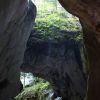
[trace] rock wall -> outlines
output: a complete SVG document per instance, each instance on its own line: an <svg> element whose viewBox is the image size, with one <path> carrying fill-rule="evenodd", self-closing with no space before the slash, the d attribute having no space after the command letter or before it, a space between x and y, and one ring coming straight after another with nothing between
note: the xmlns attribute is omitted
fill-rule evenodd
<svg viewBox="0 0 100 100"><path fill-rule="evenodd" d="M36 10L34 9L36 8L31 5L31 7L27 6L29 5L27 0L0 0L0 78L0 99L3 100L12 100L9 98L11 98L17 94L20 90L21 84L19 81L19 75L20 69L19 67L22 62L23 54L25 49L25 45L31 28L32 23L31 23L33 18L34 20ZM90 76L88 84L88 100L100 100L100 54L100 1L98 0L59 0L63 7L71 13L79 17L82 25L83 26L84 38L84 43L85 43L88 54L90 65ZM32 10L33 8L33 12ZM10 93L9 91L10 89Z"/></svg>
<svg viewBox="0 0 100 100"><path fill-rule="evenodd" d="M28 42L27 47L27 48L25 52L24 61L21 67L21 69L25 72L29 72L33 73L34 76L42 78L50 82L51 85L53 89L55 94L54 97L61 96L62 98L62 100L83 100L86 94L86 77L83 71L82 70L82 64L80 54L80 48L78 43L72 40L60 41L57 42L53 41L34 41L32 37L31 36Z"/></svg>
<svg viewBox="0 0 100 100"><path fill-rule="evenodd" d="M31 1L28 2L27 0L0 0L0 100L13 100L15 96L19 93L22 88L22 86L20 80L20 66L22 62L23 57L26 46L26 43L28 38L34 21L36 14L36 8L34 4L33 5Z"/></svg>
<svg viewBox="0 0 100 100"><path fill-rule="evenodd" d="M88 84L88 89L87 100L100 100L100 76L99 78L100 74L100 0L58 0L65 9L71 13L77 16L78 17L79 17L81 23L83 28L84 38L85 48L86 46L89 61L90 65L89 79Z"/></svg>

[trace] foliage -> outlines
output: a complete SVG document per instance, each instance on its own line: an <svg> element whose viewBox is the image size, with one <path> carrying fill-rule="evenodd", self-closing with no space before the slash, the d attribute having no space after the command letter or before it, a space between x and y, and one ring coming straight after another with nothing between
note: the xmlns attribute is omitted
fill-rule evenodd
<svg viewBox="0 0 100 100"><path fill-rule="evenodd" d="M58 8L57 9L53 7L55 6L57 2L53 3L55 4L47 3L48 2L43 3L41 1L41 8L40 6L39 8L37 4L38 9L38 12L35 24L33 27L33 33L31 38L33 41L48 40L58 40L56 41L60 40L73 39L77 41L81 40L82 38L82 33L80 33L81 30L79 22L77 18L73 16L69 17L70 14L63 12L62 8L58 10L61 12L56 11ZM41 79L36 79L33 83L25 87L24 88L22 92L16 97L16 100L45 100L45 94L44 96L43 91L49 88L50 88L50 87L49 83ZM49 1L51 0L47 0ZM38 3L38 0L37 1Z"/></svg>
<svg viewBox="0 0 100 100"><path fill-rule="evenodd" d="M38 78L35 83L35 84L32 85L28 87L25 87L21 93L16 97L16 100L45 100L42 98L45 98L45 95L43 94L44 90L48 90L46 89L50 88L50 86L48 82L42 79L40 79Z"/></svg>
<svg viewBox="0 0 100 100"><path fill-rule="evenodd" d="M81 31L81 27L79 23L78 18L75 18L77 17L71 15L71 14L64 10L57 0L33 0L37 7L37 14L36 23L34 27L34 32L32 33L35 33L34 37L36 37L32 39L39 40L56 40L63 39L61 40L68 39L74 39L78 40L82 39L82 34L80 35L79 31ZM75 32L77 33L78 30L78 36L77 34L72 34L75 36L70 35L69 32L75 33Z"/></svg>
<svg viewBox="0 0 100 100"><path fill-rule="evenodd" d="M45 14L43 15L45 16L41 16L37 17L35 26L34 27L34 31L35 35L34 36L40 39L48 40L52 40L67 39L73 35L69 34L70 31L70 33L72 32L74 36L77 34L74 34L75 32L78 33L79 36L80 26L78 22L78 19L73 17L69 18L66 18L61 15L60 15L57 13L47 13ZM75 37L75 38L79 39L76 37ZM80 35L79 38L80 40Z"/></svg>

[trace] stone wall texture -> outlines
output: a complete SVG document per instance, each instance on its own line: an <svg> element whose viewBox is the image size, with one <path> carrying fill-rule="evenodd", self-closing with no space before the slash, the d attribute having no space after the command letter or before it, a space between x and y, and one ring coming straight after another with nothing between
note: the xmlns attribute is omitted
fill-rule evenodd
<svg viewBox="0 0 100 100"><path fill-rule="evenodd" d="M31 29L36 15L36 8L34 4L33 5L31 1L28 2L27 0L0 0L0 100L13 100L14 97L19 93L22 88L22 86L20 80L20 66L22 62L27 40L30 34Z"/></svg>

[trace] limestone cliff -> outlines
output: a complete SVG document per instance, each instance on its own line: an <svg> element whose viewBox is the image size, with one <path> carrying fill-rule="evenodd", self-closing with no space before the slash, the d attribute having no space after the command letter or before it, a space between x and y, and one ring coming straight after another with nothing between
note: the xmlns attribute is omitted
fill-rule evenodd
<svg viewBox="0 0 100 100"><path fill-rule="evenodd" d="M35 5L30 1L29 3L27 0L0 0L0 100L13 100L14 97L19 93L22 88L22 86L20 80L20 66L22 62L23 57L26 45L26 43L30 33L32 26L34 18L35 20L36 13L36 9Z"/></svg>
<svg viewBox="0 0 100 100"><path fill-rule="evenodd" d="M20 90L21 85L20 87L19 75L20 69L19 67L22 62L23 54L25 49L25 45L30 32L31 27L32 23L32 19L34 19L36 10L35 11L35 7L33 7L31 3L29 7L29 4L27 0L0 0L0 78L0 99L3 100L12 100L12 99ZM83 28L84 36L84 41L88 54L88 56L90 64L90 76L88 84L88 100L100 100L100 54L100 0L59 0L63 7L71 13L77 16L80 20ZM10 93L9 91L10 89Z"/></svg>
<svg viewBox="0 0 100 100"><path fill-rule="evenodd" d="M100 100L100 0L58 0L65 9L71 13L77 16L77 18L78 16L82 25L83 29L84 40L85 46L87 50L88 57L90 65L89 80L88 85L88 89L87 100Z"/></svg>

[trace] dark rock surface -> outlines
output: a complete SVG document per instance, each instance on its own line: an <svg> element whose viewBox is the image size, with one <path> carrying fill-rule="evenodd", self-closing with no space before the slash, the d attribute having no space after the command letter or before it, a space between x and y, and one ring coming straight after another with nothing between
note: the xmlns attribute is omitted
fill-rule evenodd
<svg viewBox="0 0 100 100"><path fill-rule="evenodd" d="M30 28L29 29L31 20L27 22L27 24L26 25L27 13L28 9L29 9L27 0L0 0L0 78L0 87L2 87L0 90L0 99L3 100L11 100L9 99L16 95L17 92L19 92L20 83L19 80L19 71L20 71L19 67L22 62L23 54L23 53L25 49L25 44L27 40L28 35ZM84 39L87 51L90 64L90 76L88 84L88 95L87 93L88 98L86 99L91 100L100 100L100 0L59 0L63 7L71 13L79 17L80 18L83 29L84 35ZM5 84L4 86L2 85ZM14 87L16 86L17 88ZM8 91L10 90L11 92ZM29 27L28 25L29 23ZM4 96L5 94L5 98Z"/></svg>
<svg viewBox="0 0 100 100"><path fill-rule="evenodd" d="M62 100L83 100L84 96L85 98L86 88L86 78L82 70L82 64L80 54L80 48L78 43L72 40L60 41L57 42L53 41L34 41L30 40L32 41L28 41L27 48L25 52L24 61L21 67L21 69L25 72L32 72L34 76L40 77L50 82L52 86L55 93L54 97L61 96L62 98Z"/></svg>
<svg viewBox="0 0 100 100"><path fill-rule="evenodd" d="M66 10L75 15L80 19L82 26L83 30L84 40L85 46L87 50L88 58L90 65L89 71L90 69L89 76L88 87L87 100L100 100L100 0L58 0Z"/></svg>
<svg viewBox="0 0 100 100"><path fill-rule="evenodd" d="M35 19L36 13L36 9L35 5L32 4L31 1L29 2L26 0L0 0L0 100L13 100L15 96L19 93L22 88L22 85L20 81L20 66L22 62L23 57L26 46L26 43L30 33L33 23L33 19Z"/></svg>

